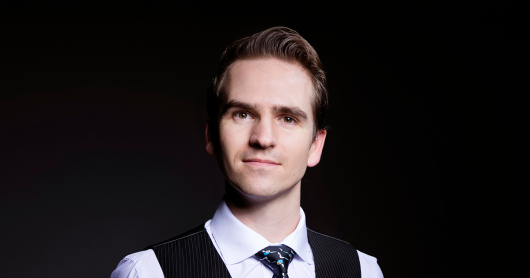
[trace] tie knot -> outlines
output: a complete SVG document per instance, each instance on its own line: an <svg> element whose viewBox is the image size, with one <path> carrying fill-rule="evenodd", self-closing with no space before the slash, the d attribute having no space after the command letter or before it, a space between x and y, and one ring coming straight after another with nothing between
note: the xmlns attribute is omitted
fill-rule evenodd
<svg viewBox="0 0 530 278"><path fill-rule="evenodd" d="M288 267L291 262L294 258L296 253L292 249L285 245L280 246L269 246L256 253L255 255L263 264L271 269L275 275L272 277L288 277L287 274Z"/></svg>

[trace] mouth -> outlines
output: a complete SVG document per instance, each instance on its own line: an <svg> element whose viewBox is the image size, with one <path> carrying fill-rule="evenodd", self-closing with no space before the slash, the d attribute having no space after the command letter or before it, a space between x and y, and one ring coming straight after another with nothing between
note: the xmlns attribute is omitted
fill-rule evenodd
<svg viewBox="0 0 530 278"><path fill-rule="evenodd" d="M247 165L257 166L262 167L268 167L281 165L278 163L270 160L256 159L246 159L242 161Z"/></svg>

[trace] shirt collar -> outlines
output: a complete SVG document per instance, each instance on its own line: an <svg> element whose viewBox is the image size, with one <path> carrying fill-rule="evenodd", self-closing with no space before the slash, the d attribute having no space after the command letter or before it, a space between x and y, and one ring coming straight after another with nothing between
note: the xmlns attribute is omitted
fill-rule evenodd
<svg viewBox="0 0 530 278"><path fill-rule="evenodd" d="M226 204L225 200L222 200L215 213L210 224L213 236L221 252L226 264L236 264L252 256L257 252L266 247L273 244L238 220L232 213ZM284 244L292 248L301 259L310 264L313 264L313 256L308 241L305 214L300 207L300 219L296 229L281 242L276 244Z"/></svg>

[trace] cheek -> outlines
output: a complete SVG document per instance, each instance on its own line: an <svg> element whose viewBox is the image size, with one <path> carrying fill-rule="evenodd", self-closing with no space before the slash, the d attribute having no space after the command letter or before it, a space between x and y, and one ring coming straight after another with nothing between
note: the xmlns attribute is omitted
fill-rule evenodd
<svg viewBox="0 0 530 278"><path fill-rule="evenodd" d="M292 167L303 168L307 167L307 161L309 156L310 144L305 136L298 138L287 138L285 141L285 148Z"/></svg>
<svg viewBox="0 0 530 278"><path fill-rule="evenodd" d="M220 139L220 143L222 150L224 160L233 161L238 151L247 145L248 145L248 140L246 137L246 131L236 127L229 125L225 125L220 127L219 133Z"/></svg>

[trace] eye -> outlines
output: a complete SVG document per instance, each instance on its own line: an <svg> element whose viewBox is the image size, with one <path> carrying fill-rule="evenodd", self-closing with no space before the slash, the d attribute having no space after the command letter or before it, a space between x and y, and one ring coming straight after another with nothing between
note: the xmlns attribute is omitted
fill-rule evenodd
<svg viewBox="0 0 530 278"><path fill-rule="evenodd" d="M250 118L250 115L248 113L244 112L236 112L234 116L239 119L245 119Z"/></svg>
<svg viewBox="0 0 530 278"><path fill-rule="evenodd" d="M288 124L295 122L295 119L291 117L287 116L285 117L283 117L283 121L286 123L290 123Z"/></svg>

